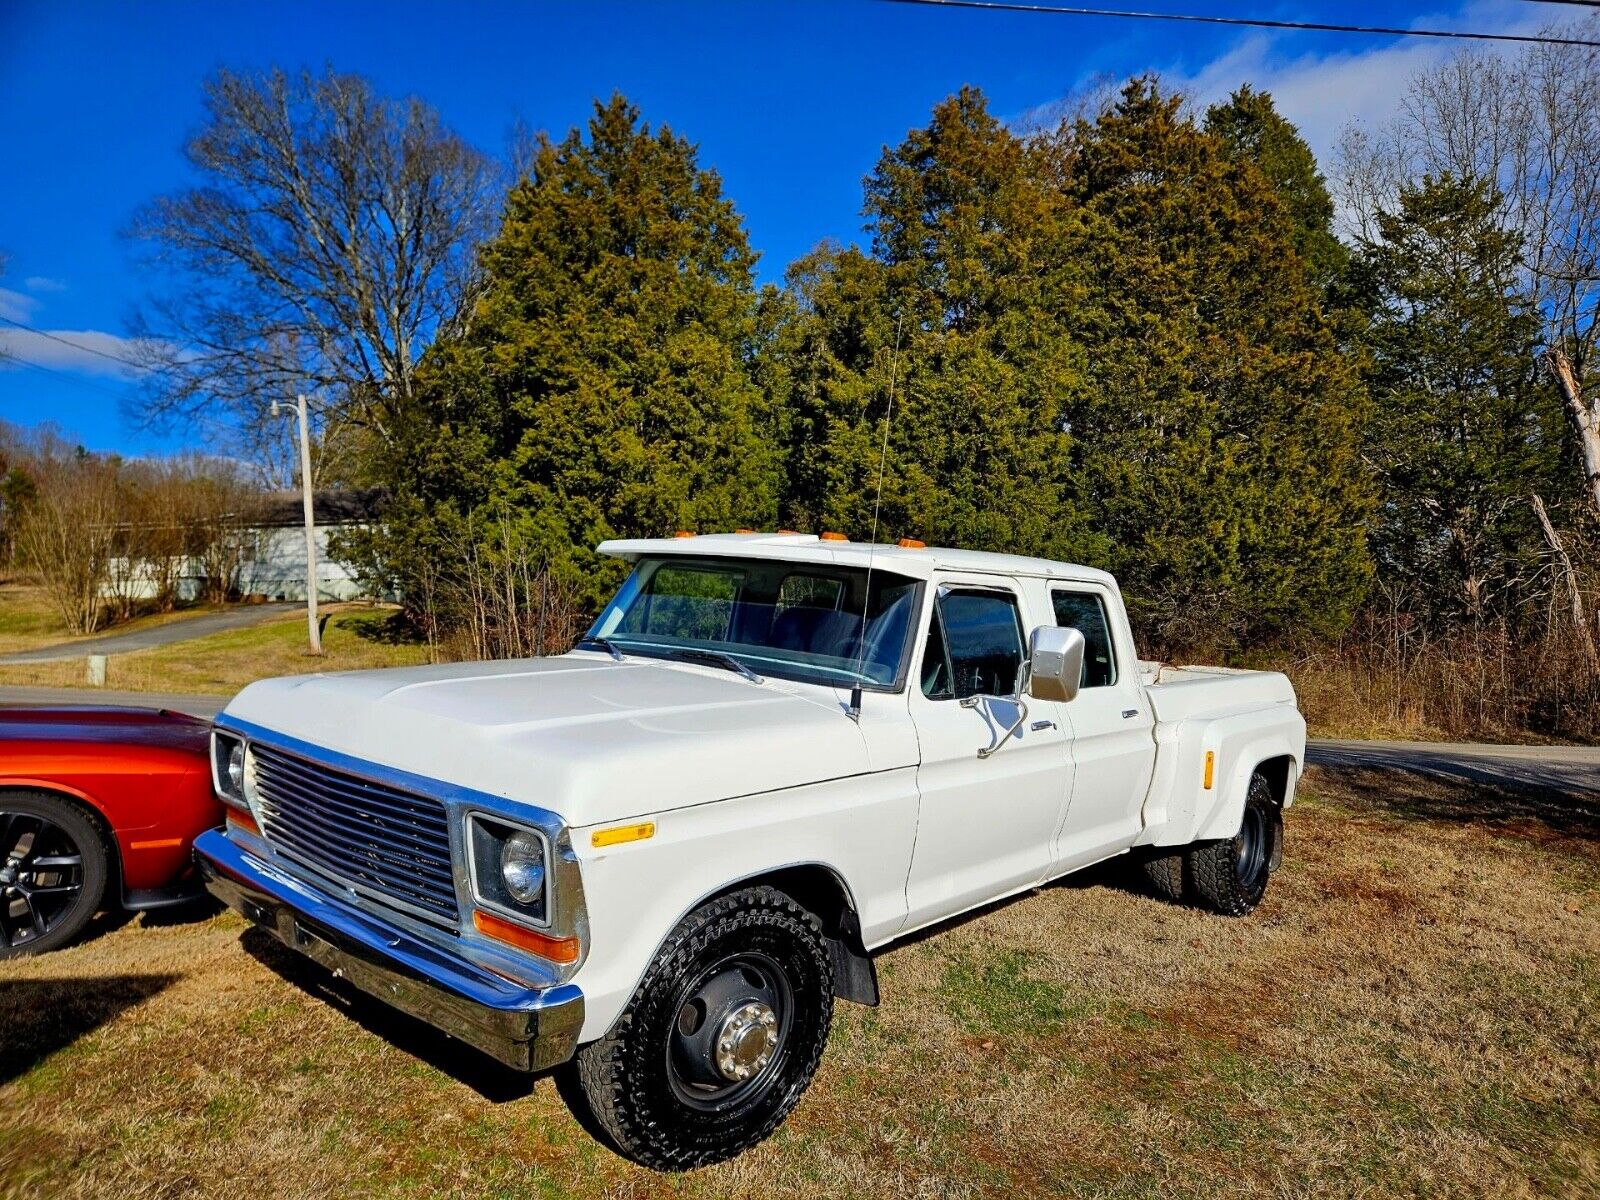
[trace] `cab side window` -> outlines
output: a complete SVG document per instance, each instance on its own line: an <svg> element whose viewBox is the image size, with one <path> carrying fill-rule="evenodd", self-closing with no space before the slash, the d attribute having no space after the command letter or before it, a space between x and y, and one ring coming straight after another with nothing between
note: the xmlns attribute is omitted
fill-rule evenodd
<svg viewBox="0 0 1600 1200"><path fill-rule="evenodd" d="M959 699L974 695L1011 695L1025 655L1019 608L1014 596L1001 592L952 590L944 592L938 600L924 651L921 676L923 692L931 699Z"/></svg>
<svg viewBox="0 0 1600 1200"><path fill-rule="evenodd" d="M1076 628L1083 634L1086 644L1080 688L1089 688L1111 686L1117 681L1117 668L1105 609L1102 599L1095 593L1054 590L1052 594L1055 619L1059 626Z"/></svg>

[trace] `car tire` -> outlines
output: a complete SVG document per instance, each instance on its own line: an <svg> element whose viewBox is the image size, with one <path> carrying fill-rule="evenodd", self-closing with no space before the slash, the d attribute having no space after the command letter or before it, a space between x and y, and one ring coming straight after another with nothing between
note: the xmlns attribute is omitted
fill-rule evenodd
<svg viewBox="0 0 1600 1200"><path fill-rule="evenodd" d="M1146 885L1162 898L1175 903L1182 902L1185 894L1183 874L1184 852L1180 849L1174 852L1148 855L1139 861L1139 872Z"/></svg>
<svg viewBox="0 0 1600 1200"><path fill-rule="evenodd" d="M55 950L75 938L101 907L110 871L107 852L98 828L87 814L72 802L45 792L11 792L0 794L0 959Z"/></svg>
<svg viewBox="0 0 1600 1200"><path fill-rule="evenodd" d="M1253 910L1263 899L1271 874L1281 860L1282 846L1281 812L1267 778L1257 772L1250 781L1239 833L1230 839L1194 844L1185 854L1185 872L1191 897L1205 908L1224 916L1244 916Z"/></svg>
<svg viewBox="0 0 1600 1200"><path fill-rule="evenodd" d="M621 1017L606 1036L580 1049L572 1066L582 1101L597 1128L620 1154L648 1168L677 1171L708 1165L737 1155L768 1137L796 1105L815 1074L831 1025L833 998L832 961L817 918L784 893L762 885L715 898L686 917L665 940Z"/></svg>

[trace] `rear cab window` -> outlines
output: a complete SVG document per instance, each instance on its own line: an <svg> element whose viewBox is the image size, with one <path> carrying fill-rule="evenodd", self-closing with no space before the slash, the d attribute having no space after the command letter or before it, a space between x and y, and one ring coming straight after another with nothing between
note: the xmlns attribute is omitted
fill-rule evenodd
<svg viewBox="0 0 1600 1200"><path fill-rule="evenodd" d="M1104 599L1096 592L1052 588L1051 595L1055 619L1058 626L1076 628L1083 634L1086 645L1079 687L1083 689L1114 686L1118 678L1118 669Z"/></svg>

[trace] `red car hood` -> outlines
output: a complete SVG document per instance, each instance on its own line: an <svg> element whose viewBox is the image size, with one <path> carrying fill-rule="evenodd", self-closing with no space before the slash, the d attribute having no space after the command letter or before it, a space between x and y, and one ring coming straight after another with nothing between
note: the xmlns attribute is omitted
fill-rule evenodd
<svg viewBox="0 0 1600 1200"><path fill-rule="evenodd" d="M204 753L209 739L209 722L170 710L130 707L85 705L52 707L0 706L0 742L26 740L90 741L104 743L131 743Z"/></svg>

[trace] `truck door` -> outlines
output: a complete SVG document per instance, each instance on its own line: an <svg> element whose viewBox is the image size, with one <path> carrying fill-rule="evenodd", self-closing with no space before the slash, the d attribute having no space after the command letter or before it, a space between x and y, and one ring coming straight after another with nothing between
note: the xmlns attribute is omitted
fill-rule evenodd
<svg viewBox="0 0 1600 1200"><path fill-rule="evenodd" d="M1019 731L985 759L978 753L995 745L1020 714L1018 703L1008 700L1025 656L1026 628L1018 592L1008 585L951 583L938 587L909 697L920 749L918 827L907 888L908 928L923 925L1043 880L1050 871L1054 839L1068 791L1070 770L1060 705L1028 698L1027 717Z"/></svg>
<svg viewBox="0 0 1600 1200"><path fill-rule="evenodd" d="M1129 638L1121 638L1108 615L1113 611L1104 592L1090 584L1051 585L1050 592L1056 623L1077 628L1085 635L1086 650L1079 694L1063 708L1070 723L1074 784L1057 853L1056 871L1067 871L1114 853L1130 844L1142 829L1144 802L1154 769L1153 713L1141 685Z"/></svg>

